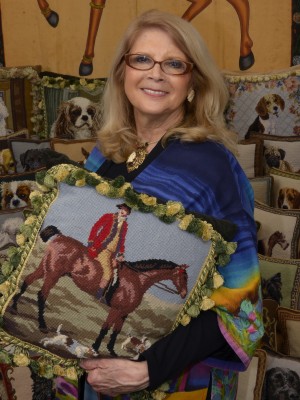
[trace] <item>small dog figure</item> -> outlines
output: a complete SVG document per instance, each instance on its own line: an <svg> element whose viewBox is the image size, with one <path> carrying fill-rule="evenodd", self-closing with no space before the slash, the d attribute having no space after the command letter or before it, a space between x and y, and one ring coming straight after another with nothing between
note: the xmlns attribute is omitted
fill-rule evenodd
<svg viewBox="0 0 300 400"><path fill-rule="evenodd" d="M287 209L300 209L300 193L297 189L291 188L281 188L279 191L277 202L278 206L278 208Z"/></svg>
<svg viewBox="0 0 300 400"><path fill-rule="evenodd" d="M268 279L262 278L262 291L263 299L272 299L274 300L280 305L282 298L283 300L282 291L282 284L281 273L279 272Z"/></svg>
<svg viewBox="0 0 300 400"><path fill-rule="evenodd" d="M2 210L19 208L29 206L31 205L30 198L30 193L34 190L39 190L35 181L23 180L25 181L21 181L3 182L1 185L1 206Z"/></svg>
<svg viewBox="0 0 300 400"><path fill-rule="evenodd" d="M70 164L80 166L80 164L70 159L67 155L60 153L48 148L44 148L42 149L30 149L20 155L20 160L21 164L25 171L30 171L41 168L45 168L48 169L55 165L64 164Z"/></svg>
<svg viewBox="0 0 300 400"><path fill-rule="evenodd" d="M292 370L288 368L275 367L270 369L266 372L265 378L262 398L269 400L282 400L287 399L300 400L300 380L299 376L296 371Z"/></svg>
<svg viewBox="0 0 300 400"><path fill-rule="evenodd" d="M277 94L268 94L261 98L256 106L255 110L258 115L253 123L249 127L244 139L249 139L253 133L259 133L276 135L276 125L277 119L285 107L285 103L281 96Z"/></svg>
<svg viewBox="0 0 300 400"><path fill-rule="evenodd" d="M15 246L16 244L16 236L19 229L21 225L24 221L21 217L12 217L5 220L0 229L0 250L3 250L10 246Z"/></svg>
<svg viewBox="0 0 300 400"><path fill-rule="evenodd" d="M130 334L129 333L127 339L121 344L121 348L126 351L135 355L136 356L132 359L137 359L140 354L149 348L150 348L151 344L149 340L145 335L140 339Z"/></svg>
<svg viewBox="0 0 300 400"><path fill-rule="evenodd" d="M264 150L264 155L267 169L274 168L281 169L282 171L293 172L293 170L289 162L284 159L286 154L285 150L271 146L269 147L265 147Z"/></svg>
<svg viewBox="0 0 300 400"><path fill-rule="evenodd" d="M0 96L0 136L5 136L9 133L8 132L6 128L6 119L9 115L8 110L2 98Z"/></svg>
<svg viewBox="0 0 300 400"><path fill-rule="evenodd" d="M57 335L53 337L49 337L41 339L41 343L45 348L54 345L61 346L68 350L72 354L79 358L87 358L94 357L98 355L93 348L90 348L81 344L76 340L73 339L67 335L61 333L62 324L60 324L56 330Z"/></svg>
<svg viewBox="0 0 300 400"><path fill-rule="evenodd" d="M75 97L61 104L58 111L58 116L51 129L50 137L54 138L69 139L85 139L95 137L99 128L100 112L100 108L98 104L92 103L89 99L81 97Z"/></svg>

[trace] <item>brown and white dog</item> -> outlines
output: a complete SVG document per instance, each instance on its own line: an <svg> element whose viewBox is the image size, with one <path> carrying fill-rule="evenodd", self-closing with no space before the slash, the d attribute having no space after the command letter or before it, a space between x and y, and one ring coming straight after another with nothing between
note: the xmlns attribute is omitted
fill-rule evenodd
<svg viewBox="0 0 300 400"><path fill-rule="evenodd" d="M252 133L259 133L276 135L276 127L277 119L285 107L285 103L283 99L280 95L274 93L263 96L259 101L255 109L258 115L253 123L249 127L244 139L249 139Z"/></svg>
<svg viewBox="0 0 300 400"><path fill-rule="evenodd" d="M96 136L99 127L100 113L100 108L98 104L92 102L88 99L83 97L75 97L63 103L62 102L58 110L58 115L56 120L51 127L50 137L54 138L69 139L87 139Z"/></svg>
<svg viewBox="0 0 300 400"><path fill-rule="evenodd" d="M300 193L297 189L291 188L281 188L279 191L277 202L279 208L286 209L300 209Z"/></svg>
<svg viewBox="0 0 300 400"><path fill-rule="evenodd" d="M1 185L1 205L2 209L12 209L24 207L31 205L30 198L30 193L34 190L38 190L37 185L35 181L25 180L21 181L3 182Z"/></svg>

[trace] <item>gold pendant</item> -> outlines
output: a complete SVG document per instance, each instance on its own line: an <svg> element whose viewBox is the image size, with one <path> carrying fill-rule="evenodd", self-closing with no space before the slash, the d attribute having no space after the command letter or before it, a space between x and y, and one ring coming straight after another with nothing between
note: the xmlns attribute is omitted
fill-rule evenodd
<svg viewBox="0 0 300 400"><path fill-rule="evenodd" d="M145 159L148 154L146 150L148 145L148 143L146 143L138 145L136 150L130 154L126 162L128 172L131 172L136 169L143 163Z"/></svg>

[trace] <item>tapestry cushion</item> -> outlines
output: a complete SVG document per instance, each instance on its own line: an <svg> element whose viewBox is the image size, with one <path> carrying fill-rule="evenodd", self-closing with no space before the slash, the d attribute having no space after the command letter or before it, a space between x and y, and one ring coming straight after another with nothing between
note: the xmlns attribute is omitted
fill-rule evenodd
<svg viewBox="0 0 300 400"><path fill-rule="evenodd" d="M249 180L254 192L254 197L257 201L265 204L269 206L271 205L271 199L273 182L273 178L270 176L265 176L261 177L257 177L249 179Z"/></svg>
<svg viewBox="0 0 300 400"><path fill-rule="evenodd" d="M300 310L294 310L289 308L283 307L279 307L277 311L278 319L278 327L283 337L283 341L282 350L284 354L294 357L300 357L300 337L299 333L300 329Z"/></svg>
<svg viewBox="0 0 300 400"><path fill-rule="evenodd" d="M279 169L273 168L269 172L273 179L272 203L273 207L277 207L285 210L300 209L300 174L289 172L283 171Z"/></svg>
<svg viewBox="0 0 300 400"><path fill-rule="evenodd" d="M13 367L9 365L0 363L0 392L1 400L13 400L17 399L28 400L35 400L34 391L33 392L34 381L32 380L30 368L26 367Z"/></svg>
<svg viewBox="0 0 300 400"><path fill-rule="evenodd" d="M300 169L300 160L299 156L300 148L300 136L281 136L271 135L255 134L254 137L256 140L260 140L263 146L263 156L262 160L263 164L264 174L268 174L271 167L272 168L277 168L285 171L299 173Z"/></svg>
<svg viewBox="0 0 300 400"><path fill-rule="evenodd" d="M258 253L264 255L281 259L300 258L299 253L300 221L300 212L296 210L284 210L267 206L267 205L255 201L254 217L259 228L257 233L258 241Z"/></svg>
<svg viewBox="0 0 300 400"><path fill-rule="evenodd" d="M41 92L39 72L40 72L40 66L28 66L24 67L20 67L0 68L0 95L4 102L8 111L9 116L6 120L6 125L8 129L14 132L26 128L28 129L30 133L38 134L42 130L43 120L43 116L42 111L38 104L41 102Z"/></svg>
<svg viewBox="0 0 300 400"><path fill-rule="evenodd" d="M266 347L275 351L278 351L278 346L280 346L282 341L280 336L278 335L277 328L277 310L279 306L277 301L276 301L271 298L264 298L263 301L263 317L264 331L264 335L261 341L261 346L262 348Z"/></svg>
<svg viewBox="0 0 300 400"><path fill-rule="evenodd" d="M34 190L38 190L37 184L35 180L35 173L41 169L34 171L30 171L22 173L3 175L1 176L0 189L0 209L5 210L26 207L30 207L31 203L30 197L30 193Z"/></svg>
<svg viewBox="0 0 300 400"><path fill-rule="evenodd" d="M22 139L11 139L10 142L10 148L13 155L16 171L18 173L24 172L26 170L38 169L41 165L37 158L36 160L32 159L35 151L46 148L50 148L50 140L44 139L46 140ZM34 150L29 154L28 151L30 150ZM31 153L30 159L29 161L28 157Z"/></svg>
<svg viewBox="0 0 300 400"><path fill-rule="evenodd" d="M300 392L300 361L298 358L290 357L271 351L267 351L267 355L266 370L263 389L262 399L268 399L285 398L298 397ZM280 397L277 396L279 392Z"/></svg>
<svg viewBox="0 0 300 400"><path fill-rule="evenodd" d="M230 100L225 114L228 126L237 133L240 139L247 139L251 138L254 132L284 136L290 136L294 135L299 136L300 131L299 118L299 100L300 70L299 66L294 66L282 71L267 73L260 73L237 75L236 73L224 72L224 77L230 93Z"/></svg>
<svg viewBox="0 0 300 400"><path fill-rule="evenodd" d="M130 185L120 178L108 182L96 174L74 166L64 164L36 174L37 181L44 192L31 193L31 201L34 212L26 218L18 237L18 244L9 261L2 268L6 279L1 301L2 326L0 332L1 343L14 344L18 350L12 355L6 352L6 356L16 363L21 359L31 364L28 349L39 357L39 369L42 375L45 366L55 374L73 377L79 371L77 358L116 355L133 358L180 324L185 325L202 311L214 307L214 302L209 298L215 288L224 283L216 268L226 265L237 244L228 241L235 234L235 226L226 221L209 219L210 223L202 216L195 215L185 210L180 202L169 201L163 204L156 198L134 192ZM219 233L213 227L218 226ZM52 305L46 308L46 302Z"/></svg>
<svg viewBox="0 0 300 400"><path fill-rule="evenodd" d="M285 307L292 307L292 296L296 278L300 272L300 260L284 259L278 259L271 257L264 256L259 254L259 262L262 279L262 290L263 298L266 299L270 298L276 301L278 305Z"/></svg>
<svg viewBox="0 0 300 400"><path fill-rule="evenodd" d="M41 75L42 77L42 108L44 112L44 119L45 123L44 127L43 136L46 138L50 136L51 129L54 123L57 118L59 109L61 104L75 97L82 97L88 99L94 103L99 103L102 96L105 83L105 79L90 79L59 75L54 73L43 72Z"/></svg>
<svg viewBox="0 0 300 400"><path fill-rule="evenodd" d="M249 366L246 371L239 372L238 382L237 399L250 400L261 400L263 384L265 375L267 354L264 350L260 349L255 352Z"/></svg>
<svg viewBox="0 0 300 400"><path fill-rule="evenodd" d="M263 146L259 140L251 140L247 141L242 141L237 144L238 150L238 154L237 158L245 173L248 178L252 178L256 176L262 176L264 171L262 162L261 162L263 155Z"/></svg>
<svg viewBox="0 0 300 400"><path fill-rule="evenodd" d="M83 140L77 139L72 140L68 140L53 138L51 141L51 148L56 151L60 153L64 154L74 161L84 164L90 153L95 146L97 142L97 138L92 138Z"/></svg>

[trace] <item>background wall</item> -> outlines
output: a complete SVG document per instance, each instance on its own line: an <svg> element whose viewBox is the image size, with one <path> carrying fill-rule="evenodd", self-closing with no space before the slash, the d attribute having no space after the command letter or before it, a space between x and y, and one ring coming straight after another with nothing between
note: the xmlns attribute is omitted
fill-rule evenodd
<svg viewBox="0 0 300 400"><path fill-rule="evenodd" d="M36 0L0 0L1 4L3 36L6 67L41 64L44 70L68 75L79 76L78 70L85 48L89 22L90 6L90 0L49 0L50 7L59 14L60 20L58 26L54 28L49 25L41 13ZM291 49L291 22L292 9L291 0L249 0L250 8L250 34L254 43L253 50L256 60L254 66L246 72L267 72L290 67ZM191 3L186 0L107 0L101 21L96 41L94 63L94 72L88 78L97 78L106 77L116 44L130 21L137 15L146 10L155 8L171 12L181 17ZM232 71L239 71L238 63L239 59L240 35L240 29L238 17L233 7L226 0L213 0L211 4L191 22L201 33L220 68Z"/></svg>

